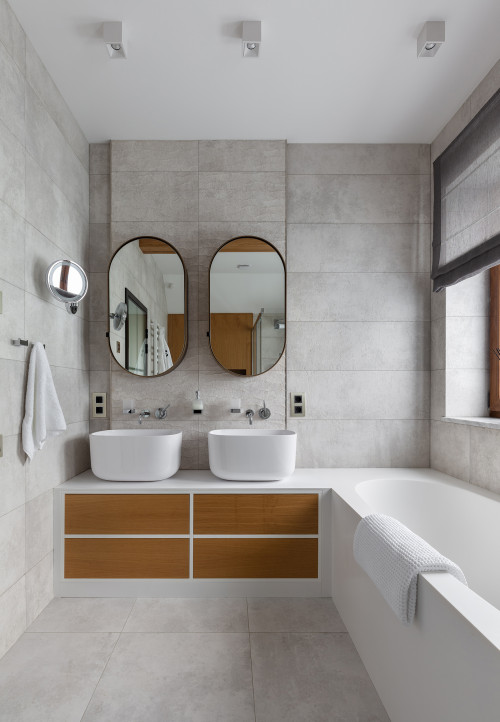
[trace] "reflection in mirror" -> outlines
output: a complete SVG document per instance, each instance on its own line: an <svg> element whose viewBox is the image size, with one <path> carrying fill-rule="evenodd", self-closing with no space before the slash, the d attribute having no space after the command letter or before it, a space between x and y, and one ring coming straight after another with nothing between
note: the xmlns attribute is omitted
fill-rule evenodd
<svg viewBox="0 0 500 722"><path fill-rule="evenodd" d="M210 270L210 343L212 352L219 364L227 370L240 375L257 375L268 370L277 363L283 352L285 344L285 268L283 259L275 247L266 241L253 237L241 237L229 241L221 247L212 259Z"/></svg>
<svg viewBox="0 0 500 722"><path fill-rule="evenodd" d="M47 286L54 297L59 301L64 302L69 313L74 314L77 312L78 304L86 295L88 288L88 282L84 269L78 264L68 260L58 260L52 264L48 269L46 278Z"/></svg>
<svg viewBox="0 0 500 722"><path fill-rule="evenodd" d="M113 357L125 370L140 376L156 376L170 371L182 360L187 348L187 277L182 259L172 245L160 239L148 237L134 239L121 246L111 260L108 279L109 301L109 342Z"/></svg>

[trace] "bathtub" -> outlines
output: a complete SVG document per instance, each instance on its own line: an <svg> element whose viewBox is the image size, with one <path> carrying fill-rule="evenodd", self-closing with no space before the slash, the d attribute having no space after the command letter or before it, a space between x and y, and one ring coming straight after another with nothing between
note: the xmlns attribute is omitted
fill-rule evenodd
<svg viewBox="0 0 500 722"><path fill-rule="evenodd" d="M354 483L349 479L334 482L332 501L333 567L333 598L392 722L498 722L500 718L500 497L431 470L402 471L398 478L375 478ZM448 573L423 574L419 577L416 616L412 626L401 625L372 582L355 561L352 552L353 535L360 518L373 511L394 516L459 565L467 577L469 589Z"/></svg>

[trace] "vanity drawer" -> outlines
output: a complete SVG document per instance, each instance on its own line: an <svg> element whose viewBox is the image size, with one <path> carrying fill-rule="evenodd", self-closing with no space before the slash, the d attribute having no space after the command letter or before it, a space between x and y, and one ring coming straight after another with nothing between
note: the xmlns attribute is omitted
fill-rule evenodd
<svg viewBox="0 0 500 722"><path fill-rule="evenodd" d="M189 539L111 538L73 538L65 540L64 578L189 578Z"/></svg>
<svg viewBox="0 0 500 722"><path fill-rule="evenodd" d="M318 534L318 494L271 494L194 494L194 534Z"/></svg>
<svg viewBox="0 0 500 722"><path fill-rule="evenodd" d="M194 539L194 578L318 578L318 538L260 539Z"/></svg>
<svg viewBox="0 0 500 722"><path fill-rule="evenodd" d="M118 494L65 494L65 534L189 534L189 494Z"/></svg>

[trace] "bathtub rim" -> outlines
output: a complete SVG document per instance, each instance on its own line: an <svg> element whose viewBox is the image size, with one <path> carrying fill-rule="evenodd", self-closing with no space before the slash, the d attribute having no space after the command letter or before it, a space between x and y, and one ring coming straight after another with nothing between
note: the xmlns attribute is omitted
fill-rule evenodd
<svg viewBox="0 0 500 722"><path fill-rule="evenodd" d="M429 585L455 609L458 614L498 651L500 651L500 611L474 591L460 582L452 575L446 572L434 572L421 575ZM360 519L374 511L369 504L360 497L356 489L358 485L373 482L396 481L414 481L427 484L439 484L462 489L470 493L485 497L496 502L500 501L499 495L454 478L437 471L429 476L429 469L425 475L416 470L402 469L400 475L373 475L355 482L351 479L338 479L332 485L332 494L333 504L337 504L337 498L349 506Z"/></svg>

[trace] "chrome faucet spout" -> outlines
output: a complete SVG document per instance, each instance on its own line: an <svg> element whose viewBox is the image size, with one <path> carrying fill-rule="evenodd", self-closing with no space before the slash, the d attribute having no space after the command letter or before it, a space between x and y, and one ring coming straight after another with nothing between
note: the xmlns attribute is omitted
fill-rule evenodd
<svg viewBox="0 0 500 722"><path fill-rule="evenodd" d="M144 410L140 412L138 422L141 426L142 424L142 420L145 418L149 418L150 416L150 411L148 410Z"/></svg>
<svg viewBox="0 0 500 722"><path fill-rule="evenodd" d="M253 421L254 411L250 409L248 409L245 414L249 421L249 425L252 426Z"/></svg>

